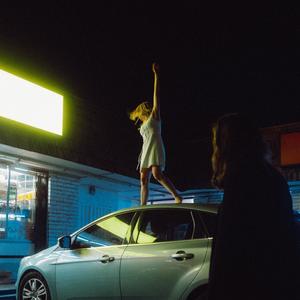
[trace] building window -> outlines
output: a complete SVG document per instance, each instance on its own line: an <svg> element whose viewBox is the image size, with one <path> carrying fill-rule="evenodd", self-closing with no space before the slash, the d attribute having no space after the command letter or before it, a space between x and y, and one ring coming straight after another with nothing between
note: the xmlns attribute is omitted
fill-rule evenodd
<svg viewBox="0 0 300 300"><path fill-rule="evenodd" d="M37 177L33 174L28 173L25 171L20 171L9 166L5 165L0 165L0 239L4 240L33 241L33 236L35 220L36 196L36 181Z"/></svg>

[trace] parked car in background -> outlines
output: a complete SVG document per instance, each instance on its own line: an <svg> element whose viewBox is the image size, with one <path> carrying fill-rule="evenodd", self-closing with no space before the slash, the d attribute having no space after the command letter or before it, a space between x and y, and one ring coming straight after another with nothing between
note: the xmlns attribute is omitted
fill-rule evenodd
<svg viewBox="0 0 300 300"><path fill-rule="evenodd" d="M58 239L58 244L29 257L22 259L18 273L18 278L16 283L18 299L45 299L49 300L84 299L183 299L200 299L205 294L208 277L212 239L216 226L217 205L185 204L140 206L139 207L121 210L98 219L72 234Z"/></svg>

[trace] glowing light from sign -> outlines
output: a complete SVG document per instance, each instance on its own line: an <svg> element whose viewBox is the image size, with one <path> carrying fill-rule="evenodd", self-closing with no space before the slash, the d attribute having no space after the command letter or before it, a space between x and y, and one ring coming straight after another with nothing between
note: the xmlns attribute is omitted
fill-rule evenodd
<svg viewBox="0 0 300 300"><path fill-rule="evenodd" d="M7 72L0 69L0 116L26 124L31 126L57 134L62 136L63 128L63 96Z"/></svg>
<svg viewBox="0 0 300 300"><path fill-rule="evenodd" d="M300 132L294 132L290 133L286 133L281 135L281 147L280 151L281 159L281 165L283 166L300 164Z"/></svg>

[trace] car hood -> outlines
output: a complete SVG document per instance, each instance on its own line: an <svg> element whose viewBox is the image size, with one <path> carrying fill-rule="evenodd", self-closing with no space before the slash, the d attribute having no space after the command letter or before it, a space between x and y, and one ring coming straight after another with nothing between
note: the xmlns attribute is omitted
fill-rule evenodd
<svg viewBox="0 0 300 300"><path fill-rule="evenodd" d="M54 245L39 252L30 256L27 256L22 259L22 261L23 263L29 260L36 260L40 258L40 257L44 257L50 254L55 251L58 247L58 245Z"/></svg>
<svg viewBox="0 0 300 300"><path fill-rule="evenodd" d="M34 255L36 257L47 255L48 255L54 251L58 248L58 245L54 245L39 252Z"/></svg>

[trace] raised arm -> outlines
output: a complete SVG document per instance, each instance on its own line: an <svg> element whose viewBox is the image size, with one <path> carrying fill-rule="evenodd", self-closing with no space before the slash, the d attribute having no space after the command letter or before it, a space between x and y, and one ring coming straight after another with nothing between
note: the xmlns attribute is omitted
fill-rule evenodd
<svg viewBox="0 0 300 300"><path fill-rule="evenodd" d="M154 81L153 100L153 117L156 119L160 120L160 107L159 88L159 66L157 63L153 63L152 66L152 70L154 74Z"/></svg>

